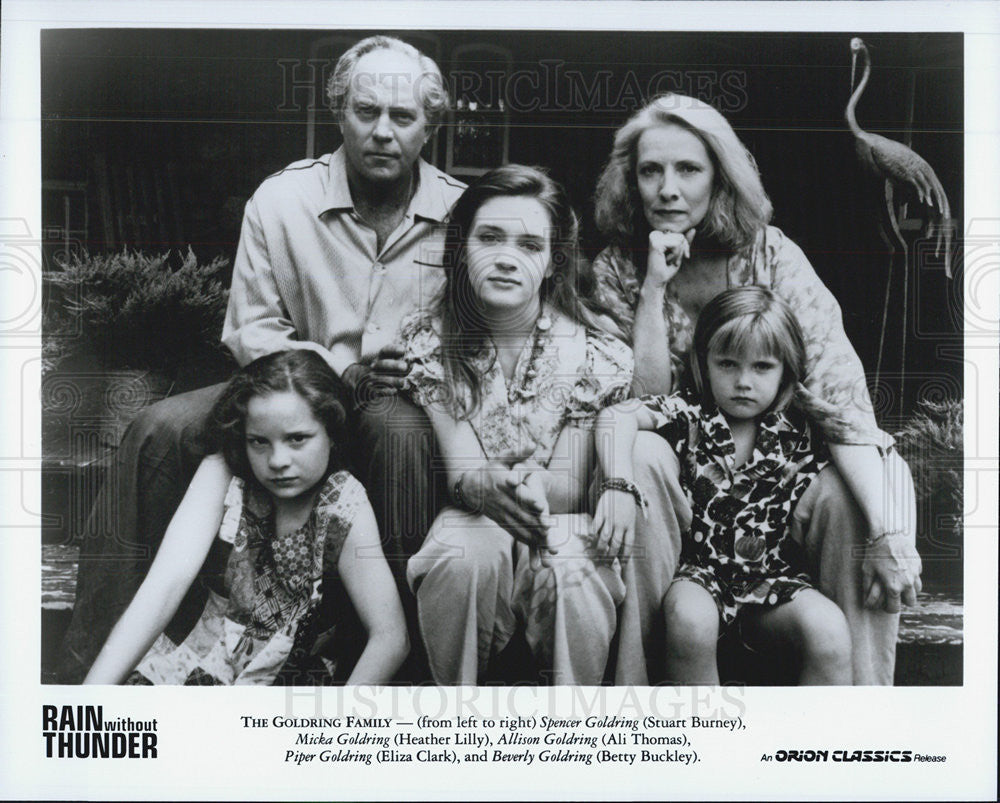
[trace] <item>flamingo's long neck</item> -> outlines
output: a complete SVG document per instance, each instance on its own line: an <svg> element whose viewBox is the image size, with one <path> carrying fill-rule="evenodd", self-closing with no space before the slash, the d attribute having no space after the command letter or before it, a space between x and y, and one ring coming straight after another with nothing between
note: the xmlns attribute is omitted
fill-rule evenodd
<svg viewBox="0 0 1000 803"><path fill-rule="evenodd" d="M856 106L864 90L869 79L871 67L868 51L863 45L860 49L862 56L864 65L862 78L852 94L847 105L845 113L845 118L852 133L856 136L860 135L862 132L856 120L855 111Z"/></svg>

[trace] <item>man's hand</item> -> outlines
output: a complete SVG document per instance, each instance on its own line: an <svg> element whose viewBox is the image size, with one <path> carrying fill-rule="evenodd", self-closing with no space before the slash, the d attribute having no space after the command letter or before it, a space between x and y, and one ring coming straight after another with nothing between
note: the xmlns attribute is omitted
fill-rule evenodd
<svg viewBox="0 0 1000 803"><path fill-rule="evenodd" d="M409 364L403 359L404 351L400 345L390 344L381 349L377 356L369 363L356 363L348 367L343 376L344 381L355 390L355 394L360 401L394 395L404 386L405 378L409 370Z"/></svg>
<svg viewBox="0 0 1000 803"><path fill-rule="evenodd" d="M866 548L862 566L864 606L868 608L881 608L890 613L899 612L901 604L912 605L916 604L916 596L923 587L920 578L921 560L914 545L912 536L905 532L889 533Z"/></svg>

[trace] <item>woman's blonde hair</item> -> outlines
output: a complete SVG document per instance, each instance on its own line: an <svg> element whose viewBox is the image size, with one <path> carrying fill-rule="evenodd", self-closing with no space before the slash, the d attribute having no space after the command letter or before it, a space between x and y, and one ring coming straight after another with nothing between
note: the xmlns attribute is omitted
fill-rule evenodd
<svg viewBox="0 0 1000 803"><path fill-rule="evenodd" d="M712 197L705 219L698 227L698 237L733 251L749 246L771 219L772 206L764 190L755 161L725 118L709 104L685 95L667 94L656 98L635 114L617 131L609 160L599 179L595 195L595 216L598 227L608 240L629 254L645 253L649 228L638 193L636 174L636 157L639 140L643 133L653 128L671 124L679 125L697 136L707 150L714 169ZM637 267L643 267L645 260L636 260Z"/></svg>

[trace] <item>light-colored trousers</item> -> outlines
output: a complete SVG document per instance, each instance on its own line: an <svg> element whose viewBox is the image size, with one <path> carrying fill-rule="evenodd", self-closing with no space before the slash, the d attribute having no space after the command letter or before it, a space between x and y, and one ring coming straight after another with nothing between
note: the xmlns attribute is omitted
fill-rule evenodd
<svg viewBox="0 0 1000 803"><path fill-rule="evenodd" d="M634 449L635 480L649 500L648 514L637 518L635 551L622 570L627 593L619 613L619 645L614 677L616 684L647 685L662 678L664 633L662 601L679 562L682 532L691 524L691 508L679 483L679 460L667 442L651 432L639 432ZM835 467L827 466L810 484L793 512L792 535L805 545L812 576L818 581L819 589L844 611L851 633L853 652L853 681L855 685L892 685L899 614L864 608L861 568L866 527L859 507ZM886 459L887 493L905 501L912 522L916 516L912 477L904 461L894 451Z"/></svg>
<svg viewBox="0 0 1000 803"><path fill-rule="evenodd" d="M590 550L591 517L586 514L556 515L547 542L559 551L550 558L551 567L531 568L528 547L490 519L449 507L438 515L424 543L407 565L407 579L417 598L419 624L435 682L445 685L475 685L492 657L502 650L520 624L534 655L556 685L599 685L603 677L617 623L617 609L626 594L618 561L596 558Z"/></svg>

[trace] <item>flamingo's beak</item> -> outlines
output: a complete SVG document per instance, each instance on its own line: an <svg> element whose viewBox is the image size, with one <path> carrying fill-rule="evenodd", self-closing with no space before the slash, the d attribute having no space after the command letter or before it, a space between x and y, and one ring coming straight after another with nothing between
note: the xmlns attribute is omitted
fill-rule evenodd
<svg viewBox="0 0 1000 803"><path fill-rule="evenodd" d="M857 59L857 50L852 50L851 77L850 89L853 91L854 87Z"/></svg>

